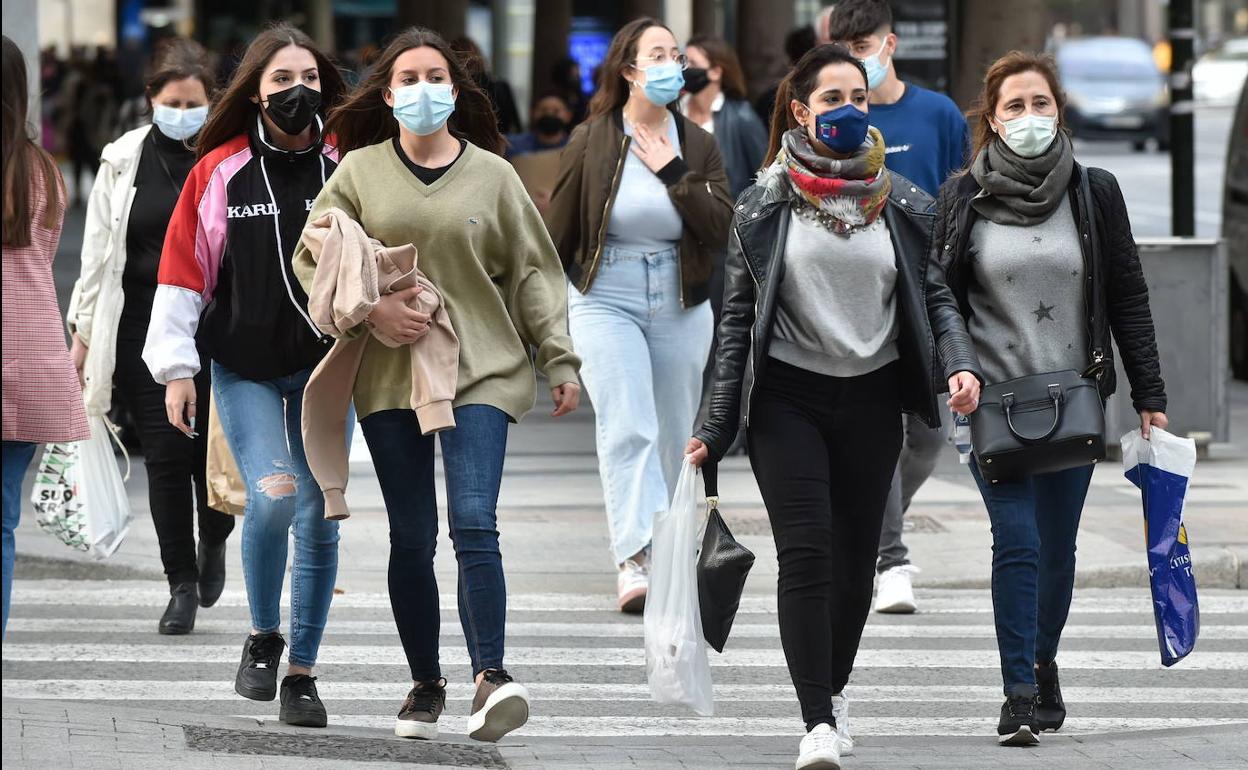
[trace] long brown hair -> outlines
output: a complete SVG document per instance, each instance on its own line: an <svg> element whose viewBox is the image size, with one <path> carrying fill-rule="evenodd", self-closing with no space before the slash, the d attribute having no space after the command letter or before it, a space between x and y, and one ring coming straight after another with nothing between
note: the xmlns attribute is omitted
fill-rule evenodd
<svg viewBox="0 0 1248 770"><path fill-rule="evenodd" d="M457 55L440 35L428 28L412 27L398 34L373 65L367 77L359 83L350 96L329 114L326 131L335 135L340 153L379 143L398 135L399 126L383 96L390 83L395 62L406 51L421 47L429 47L436 50L446 59L451 81L457 92L455 108L448 122L451 133L481 148L499 155L504 153L506 143L499 131L492 103L470 75L461 57Z"/></svg>
<svg viewBox="0 0 1248 770"><path fill-rule="evenodd" d="M709 68L719 67L721 72L720 89L726 97L739 100L748 98L745 77L738 57L734 49L722 38L706 35L696 35L688 41L686 47L697 47L704 52L709 62Z"/></svg>
<svg viewBox="0 0 1248 770"><path fill-rule="evenodd" d="M839 63L850 64L860 71L865 85L867 77L864 65L842 46L834 44L824 44L815 47L802 56L778 86L771 118L769 145L763 166L768 166L773 162L780 149L783 135L789 130L800 126L789 106L793 99L804 102L817 86L820 73L826 66Z"/></svg>
<svg viewBox="0 0 1248 770"><path fill-rule="evenodd" d="M972 149L969 155L967 168L984 148L997 138L991 124L1004 81L1011 76L1033 71L1046 78L1058 109L1058 130L1066 130L1065 110L1067 98L1061 84L1056 63L1051 55L1013 50L998 59L985 72L982 92L967 115L972 124Z"/></svg>
<svg viewBox="0 0 1248 770"><path fill-rule="evenodd" d="M22 248L31 244L31 199L37 171L46 191L46 205L42 225L46 228L54 228L64 212L63 182L54 161L33 139L27 122L28 102L27 68L21 51L9 37L3 35L2 70L3 136L2 141L3 163L3 246Z"/></svg>
<svg viewBox="0 0 1248 770"><path fill-rule="evenodd" d="M249 99L257 94L264 70L277 52L288 46L294 45L311 53L316 61L321 87L321 114L326 114L339 103L346 90L345 82L336 65L318 49L308 35L287 22L277 22L258 34L248 47L232 78L220 98L215 104L205 125L199 134L198 153L201 158L230 139L249 130L260 107Z"/></svg>
<svg viewBox="0 0 1248 770"><path fill-rule="evenodd" d="M661 27L670 31L668 27L652 17L640 17L623 26L613 38L600 67L600 83L589 104L589 118L593 119L623 107L629 97L629 86L622 76L626 67L634 66L638 53L638 42L643 33L651 27Z"/></svg>

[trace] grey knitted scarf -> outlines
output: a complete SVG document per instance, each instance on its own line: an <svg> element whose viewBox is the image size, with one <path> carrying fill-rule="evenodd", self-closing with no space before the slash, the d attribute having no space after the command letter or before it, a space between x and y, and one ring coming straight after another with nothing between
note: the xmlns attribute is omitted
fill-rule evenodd
<svg viewBox="0 0 1248 770"><path fill-rule="evenodd" d="M1025 158L1016 154L999 138L989 144L977 155L971 167L971 174L983 190L971 202L978 213L996 224L1026 226L1045 221L1060 202L1065 199L1074 165L1072 142L1065 132L1059 131L1051 146L1036 158Z"/></svg>

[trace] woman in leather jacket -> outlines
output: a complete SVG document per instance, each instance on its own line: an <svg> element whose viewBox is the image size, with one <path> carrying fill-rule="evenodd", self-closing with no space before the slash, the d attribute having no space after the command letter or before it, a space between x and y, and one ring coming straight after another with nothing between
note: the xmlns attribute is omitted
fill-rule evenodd
<svg viewBox="0 0 1248 770"><path fill-rule="evenodd" d="M1147 291L1120 188L1110 172L1078 165L1064 127L1064 96L1051 58L1013 51L988 68L979 105L973 115L973 157L967 172L946 182L939 193L933 251L956 301L933 308L934 317L964 317L987 383L1071 369L1094 377L1102 399L1116 389L1110 332L1123 356L1143 434L1166 425L1166 397L1159 366ZM993 532L992 592L1005 695L998 730L1001 744L1032 746L1041 730L1058 730L1065 717L1055 657L1073 592L1077 527L1094 465L988 484L973 462L970 467L986 504Z"/></svg>
<svg viewBox="0 0 1248 770"><path fill-rule="evenodd" d="M839 757L852 750L843 694L870 606L875 560L885 503L900 450L902 410L912 412L932 426L940 425L934 339L944 354L944 377L953 395L948 405L965 414L977 404L979 381L962 317L945 312L939 325L930 322L925 293L934 306L954 303L939 274L925 275L930 228L929 197L904 178L885 169L883 136L869 126L865 68L842 48L825 44L805 55L779 87L766 168L737 202L727 256L723 315L708 419L690 440L686 451L693 464L721 458L736 435L739 415L745 425L749 457L771 521L779 563L779 619L781 638L808 732L801 745L797 769L839 767Z"/></svg>

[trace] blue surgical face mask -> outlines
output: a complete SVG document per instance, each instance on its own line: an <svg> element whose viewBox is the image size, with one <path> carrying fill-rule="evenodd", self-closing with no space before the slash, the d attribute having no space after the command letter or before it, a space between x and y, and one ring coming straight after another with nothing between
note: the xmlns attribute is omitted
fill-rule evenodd
<svg viewBox="0 0 1248 770"><path fill-rule="evenodd" d="M393 114L402 125L415 134L423 136L435 133L446 123L455 108L455 101L451 85L423 82L392 89L394 101Z"/></svg>
<svg viewBox="0 0 1248 770"><path fill-rule="evenodd" d="M1056 135L1056 117L1030 114L1001 123L1004 129L1003 140L1014 153L1025 158L1032 158L1043 154L1052 144Z"/></svg>
<svg viewBox="0 0 1248 770"><path fill-rule="evenodd" d="M816 115L815 130L815 137L832 151L841 154L850 154L857 150L865 141L869 127L868 114L852 104L848 104Z"/></svg>
<svg viewBox="0 0 1248 770"><path fill-rule="evenodd" d="M684 84L684 76L680 65L675 62L666 62L644 69L646 80L643 90L647 99L657 106L665 106L677 99Z"/></svg>
<svg viewBox="0 0 1248 770"><path fill-rule="evenodd" d="M153 105L152 122L165 136L178 141L184 141L195 135L205 123L208 115L208 107L204 106L182 109L174 108L159 104Z"/></svg>
<svg viewBox="0 0 1248 770"><path fill-rule="evenodd" d="M886 38L880 48L876 53L866 58L861 60L865 68L867 77L868 87L870 90L874 90L884 83L888 73L888 66L881 62L880 57L888 43Z"/></svg>

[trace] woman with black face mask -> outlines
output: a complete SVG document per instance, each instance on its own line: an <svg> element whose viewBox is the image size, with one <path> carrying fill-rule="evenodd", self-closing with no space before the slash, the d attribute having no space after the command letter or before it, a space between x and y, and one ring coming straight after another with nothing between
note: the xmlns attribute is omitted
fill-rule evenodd
<svg viewBox="0 0 1248 770"><path fill-rule="evenodd" d="M291 638L288 676L281 683L281 721L294 725L325 726L326 716L311 675L332 597L337 564L338 522L325 519L323 497L306 463L300 429L303 387L330 345L307 315L307 298L292 271L291 260L309 209L338 161L338 150L323 133L322 113L337 103L345 90L340 73L303 32L280 23L259 34L249 48L198 137L199 158L184 185L167 230L143 358L155 379L166 386L165 404L169 422L189 437L196 436L196 375L200 368L200 350L211 359L214 406L248 492L242 535L243 569L252 619L234 686L239 695L255 700L273 700L277 693L277 670L286 642L279 632L281 594L286 570L288 535L293 525L295 550L291 575Z"/></svg>
<svg viewBox="0 0 1248 770"><path fill-rule="evenodd" d="M691 38L686 47L689 66L685 73L685 83L682 109L691 120L714 135L722 156L731 194L735 198L753 183L755 174L761 169L767 148L768 137L766 129L748 101L744 74L735 51L727 42L719 38L699 35Z"/></svg>

